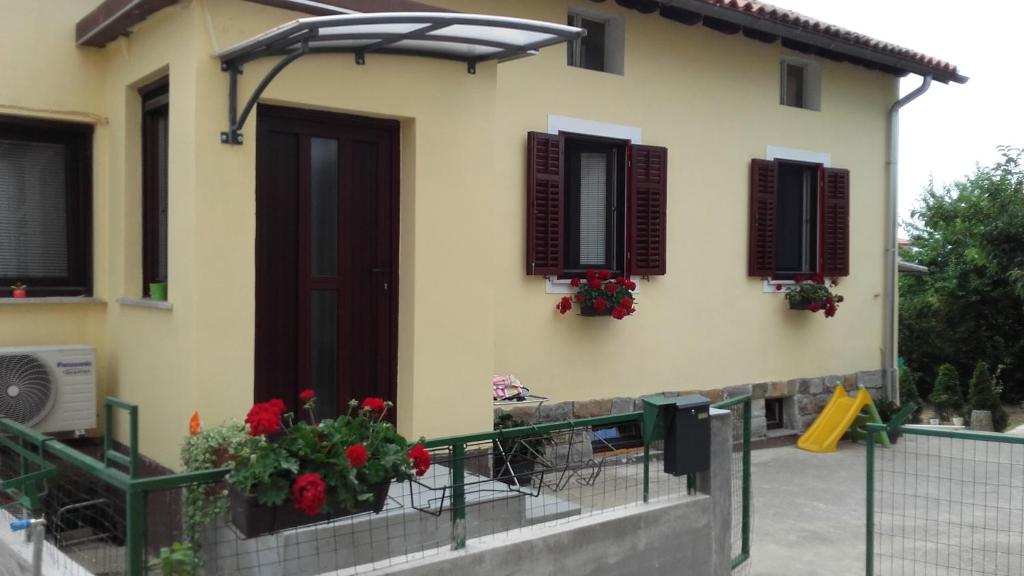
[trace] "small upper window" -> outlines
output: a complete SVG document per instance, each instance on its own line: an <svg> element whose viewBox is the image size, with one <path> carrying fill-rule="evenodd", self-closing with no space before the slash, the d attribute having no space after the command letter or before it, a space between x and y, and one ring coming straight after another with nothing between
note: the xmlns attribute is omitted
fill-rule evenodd
<svg viewBox="0 0 1024 576"><path fill-rule="evenodd" d="M91 223L91 125L0 117L0 294L7 294L11 285L18 283L28 285L29 294L39 296L70 295L91 295L90 265L92 250Z"/></svg>
<svg viewBox="0 0 1024 576"><path fill-rule="evenodd" d="M820 72L817 64L813 62L785 59L781 62L780 75L780 104L788 106L813 110L820 110Z"/></svg>
<svg viewBox="0 0 1024 576"><path fill-rule="evenodd" d="M143 216L143 295L149 298L151 283L167 283L168 223L168 82L164 79L142 89L143 132L142 136L143 150Z"/></svg>
<svg viewBox="0 0 1024 576"><path fill-rule="evenodd" d="M572 41L567 44L569 66L619 74L623 74L623 59L624 33L621 19L606 15L600 15L573 11L568 14L568 24L585 30L586 34L582 38Z"/></svg>

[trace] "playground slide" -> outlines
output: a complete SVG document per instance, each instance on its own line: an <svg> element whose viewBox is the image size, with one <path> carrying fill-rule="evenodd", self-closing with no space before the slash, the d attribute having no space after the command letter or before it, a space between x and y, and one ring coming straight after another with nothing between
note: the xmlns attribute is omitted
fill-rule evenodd
<svg viewBox="0 0 1024 576"><path fill-rule="evenodd" d="M861 388L854 397L848 396L843 386L836 386L832 398L807 431L799 438L797 446L802 449L814 452L834 452L838 442L864 407L872 404L872 400L867 391Z"/></svg>

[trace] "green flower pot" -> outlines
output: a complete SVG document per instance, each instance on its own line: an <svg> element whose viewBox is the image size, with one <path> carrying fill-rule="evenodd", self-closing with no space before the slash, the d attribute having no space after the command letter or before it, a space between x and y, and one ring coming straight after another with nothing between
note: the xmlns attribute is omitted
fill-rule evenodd
<svg viewBox="0 0 1024 576"><path fill-rule="evenodd" d="M167 301L167 282L154 282L149 284L149 291L150 299L154 301Z"/></svg>

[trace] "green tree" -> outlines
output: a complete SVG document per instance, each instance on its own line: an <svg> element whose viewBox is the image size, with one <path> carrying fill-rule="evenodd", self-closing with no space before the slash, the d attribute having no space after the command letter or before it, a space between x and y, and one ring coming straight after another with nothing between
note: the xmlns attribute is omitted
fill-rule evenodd
<svg viewBox="0 0 1024 576"><path fill-rule="evenodd" d="M961 388L959 375L955 367L948 363L941 365L929 399L934 405L936 411L941 419L947 420L952 416L959 415L964 406L964 400Z"/></svg>
<svg viewBox="0 0 1024 576"><path fill-rule="evenodd" d="M1008 415L997 394L993 377L986 362L979 362L974 371L970 383L968 404L970 410L986 410L991 412L994 430L1001 432L1006 428L1008 421Z"/></svg>
<svg viewBox="0 0 1024 576"><path fill-rule="evenodd" d="M899 369L899 380L900 402L902 406L912 402L918 407L911 415L909 423L920 423L920 415L923 408L923 402L916 386L914 374L906 365Z"/></svg>
<svg viewBox="0 0 1024 576"><path fill-rule="evenodd" d="M902 252L903 259L928 266L930 273L923 275L900 275L900 355L920 373L921 394L931 393L926 384L936 380L936 367L948 361L966 375L980 360L1002 365L1001 379L1006 399L1024 400L1024 161L1022 149L1003 147L1001 160L988 167L978 167L974 173L940 191L930 184L910 222L906 223L912 246Z"/></svg>

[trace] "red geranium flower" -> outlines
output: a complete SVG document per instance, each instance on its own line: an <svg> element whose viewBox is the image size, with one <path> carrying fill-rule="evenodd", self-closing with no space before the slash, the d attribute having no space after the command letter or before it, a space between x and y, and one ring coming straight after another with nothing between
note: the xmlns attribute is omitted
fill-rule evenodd
<svg viewBox="0 0 1024 576"><path fill-rule="evenodd" d="M815 302L810 304L809 304L807 309L813 313L817 312L821 309L821 305L819 303Z"/></svg>
<svg viewBox="0 0 1024 576"><path fill-rule="evenodd" d="M308 403L315 398L315 392L311 389L304 389L299 395L299 399L304 403Z"/></svg>
<svg viewBox="0 0 1024 576"><path fill-rule="evenodd" d="M589 278L588 281L588 286L595 290L600 290L602 283L598 278Z"/></svg>
<svg viewBox="0 0 1024 576"><path fill-rule="evenodd" d="M249 434L253 436L258 436L276 432L282 429L281 416L285 409L282 401L276 399L267 402L254 404L247 415L245 421L249 428Z"/></svg>
<svg viewBox="0 0 1024 576"><path fill-rule="evenodd" d="M598 277L602 280L607 280L611 278L612 276L611 272L607 270L600 270L598 273Z"/></svg>
<svg viewBox="0 0 1024 576"><path fill-rule="evenodd" d="M364 400L361 406L361 409L369 410L373 412L380 412L384 410L385 404L384 399L376 397L371 397L364 399Z"/></svg>
<svg viewBox="0 0 1024 576"><path fill-rule="evenodd" d="M326 498L326 486L319 474L315 473L306 473L298 476L292 486L292 497L295 508L310 516L314 516L320 513Z"/></svg>
<svg viewBox="0 0 1024 576"><path fill-rule="evenodd" d="M619 320L623 319L627 314L626 309L619 307L615 307L612 311L611 315L614 319Z"/></svg>
<svg viewBox="0 0 1024 576"><path fill-rule="evenodd" d="M607 308L607 304L604 298L600 297L594 300L593 304L593 308L598 311L602 311Z"/></svg>
<svg viewBox="0 0 1024 576"><path fill-rule="evenodd" d="M593 279L598 277L598 274L596 270L592 269L588 269L586 272L586 276L588 280Z"/></svg>
<svg viewBox="0 0 1024 576"><path fill-rule="evenodd" d="M408 452L407 457L412 461L416 476L421 477L427 472L431 464L431 457L429 452L425 449L423 445L418 443Z"/></svg>
<svg viewBox="0 0 1024 576"><path fill-rule="evenodd" d="M581 281L580 278L572 278L570 282L570 285L575 288L577 288L581 285Z"/></svg>
<svg viewBox="0 0 1024 576"><path fill-rule="evenodd" d="M631 291L636 289L636 283L631 280L627 280L625 284L626 288Z"/></svg>
<svg viewBox="0 0 1024 576"><path fill-rule="evenodd" d="M362 444L354 444L356 445L349 446L346 451L347 458L350 464L355 468L360 468L364 466L368 459L368 453L366 447Z"/></svg>
<svg viewBox="0 0 1024 576"><path fill-rule="evenodd" d="M563 296L560 300L556 307L560 314L564 314L568 312L572 307L572 299L568 296Z"/></svg>
<svg viewBox="0 0 1024 576"><path fill-rule="evenodd" d="M581 303L585 300L585 295L582 293L577 293L574 297L575 301Z"/></svg>
<svg viewBox="0 0 1024 576"><path fill-rule="evenodd" d="M632 298L628 296L624 296L619 302L619 306L627 310L631 308L634 302Z"/></svg>
<svg viewBox="0 0 1024 576"><path fill-rule="evenodd" d="M609 282L609 283L605 285L605 290L610 293L615 293L618 289L618 287L615 282Z"/></svg>

